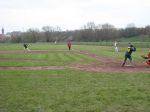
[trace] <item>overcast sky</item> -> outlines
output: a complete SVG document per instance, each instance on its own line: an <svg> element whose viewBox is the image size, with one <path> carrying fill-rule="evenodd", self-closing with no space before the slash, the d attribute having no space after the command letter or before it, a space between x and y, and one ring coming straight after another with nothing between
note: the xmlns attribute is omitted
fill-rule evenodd
<svg viewBox="0 0 150 112"><path fill-rule="evenodd" d="M109 23L113 25L118 28L122 28L126 27L126 25L130 23L134 23L136 27L145 27L146 25L150 25L150 0L1 0L0 3L0 28L4 26L5 32L18 31L25 31L30 28L37 28L41 29L44 26L60 26L62 30L72 30L81 28L84 25L88 22L93 22L96 24L100 24Z"/></svg>

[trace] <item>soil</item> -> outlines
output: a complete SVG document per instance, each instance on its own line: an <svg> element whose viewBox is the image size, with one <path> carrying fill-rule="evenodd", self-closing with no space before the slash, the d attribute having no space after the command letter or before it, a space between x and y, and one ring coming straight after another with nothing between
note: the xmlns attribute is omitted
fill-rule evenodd
<svg viewBox="0 0 150 112"><path fill-rule="evenodd" d="M67 65L61 66L36 66L32 67L18 66L16 67L12 66L6 67L8 66L0 66L0 70L33 70L49 70L54 69L52 70L59 69L63 69L67 68L74 69L90 71L99 72L121 72L119 73L128 72L146 72L150 73L150 66L149 66L144 62L134 62L134 66L130 66L127 62L126 66L122 67L121 66L122 60L116 59L109 57L97 55L93 53L87 51L71 50L72 51L66 50L34 50L30 51L14 50L0 50L0 53L21 53L28 52L26 53L41 52L75 52L90 56L91 57L96 59L96 61L91 63L71 63ZM20 59L12 58L0 58L0 60L4 59L17 60L29 60L34 62L35 61L47 61L45 60L36 60L26 59L18 58Z"/></svg>

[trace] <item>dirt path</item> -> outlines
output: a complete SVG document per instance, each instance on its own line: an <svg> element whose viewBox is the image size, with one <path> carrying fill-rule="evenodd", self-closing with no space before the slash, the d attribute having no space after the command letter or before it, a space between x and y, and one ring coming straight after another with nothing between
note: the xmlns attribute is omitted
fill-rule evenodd
<svg viewBox="0 0 150 112"><path fill-rule="evenodd" d="M72 64L72 67L78 69L89 71L95 71L100 72L98 71L109 72L149 72L150 74L150 67L145 64L146 63L140 62L134 62L135 66L127 66L121 67L122 61L123 60L112 59L114 58L108 57L100 56L93 53L92 53L85 51L76 51L78 52L82 54L83 54L87 55L96 59L96 62L94 63L86 64L82 64L76 63L78 64Z"/></svg>
<svg viewBox="0 0 150 112"><path fill-rule="evenodd" d="M145 64L146 63L138 62L134 62L135 64L135 66L129 66L121 67L122 60L118 60L108 57L100 56L90 52L86 51L72 50L73 51L63 50L33 50L28 53L39 52L75 52L90 56L91 57L96 59L96 62L90 63L72 63L68 65L60 66L46 66L30 67L24 67L20 66L16 67L7 67L1 66L0 69L16 70L40 70L57 69L63 69L67 68L83 70L89 71L102 72L146 72L150 73L150 67ZM21 53L25 52L21 50L14 50L12 51L8 50L2 51L1 49L0 53ZM45 60L30 60L33 61L47 61ZM27 60L26 58L25 60Z"/></svg>

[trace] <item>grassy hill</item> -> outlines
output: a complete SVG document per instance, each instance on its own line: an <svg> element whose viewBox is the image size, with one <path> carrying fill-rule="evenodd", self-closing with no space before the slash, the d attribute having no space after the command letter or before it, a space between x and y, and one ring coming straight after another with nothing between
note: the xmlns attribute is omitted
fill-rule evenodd
<svg viewBox="0 0 150 112"><path fill-rule="evenodd" d="M127 38L121 38L117 39L117 41L122 42L150 42L150 36L146 35L140 35L142 36L138 36Z"/></svg>

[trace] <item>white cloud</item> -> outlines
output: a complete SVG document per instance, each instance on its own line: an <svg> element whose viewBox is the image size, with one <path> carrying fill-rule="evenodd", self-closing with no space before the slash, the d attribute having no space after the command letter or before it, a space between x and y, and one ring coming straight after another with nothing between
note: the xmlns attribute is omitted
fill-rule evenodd
<svg viewBox="0 0 150 112"><path fill-rule="evenodd" d="M74 29L79 28L88 22L91 21L95 22L97 24L109 23L112 24L117 27L124 27L129 23L136 23L134 24L140 26L149 25L150 15L148 14L150 10L150 1L148 0L41 0L5 0L0 2L0 15L2 15L0 19L1 23L0 22L0 27L4 26L8 31L18 30L22 30L23 26L26 29L32 27L30 28L34 28L36 27L40 28L45 25L49 25L54 26L56 25L61 27L65 29Z"/></svg>

